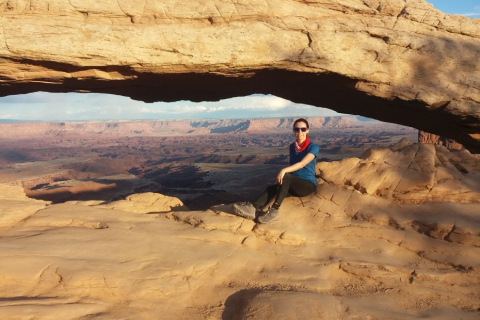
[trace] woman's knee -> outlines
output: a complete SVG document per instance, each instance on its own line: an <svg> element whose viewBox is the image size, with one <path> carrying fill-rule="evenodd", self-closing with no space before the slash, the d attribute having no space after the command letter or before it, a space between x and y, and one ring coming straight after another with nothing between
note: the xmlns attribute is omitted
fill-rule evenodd
<svg viewBox="0 0 480 320"><path fill-rule="evenodd" d="M307 196L315 192L317 187L315 184L310 181L305 180L300 178L296 180L291 184L289 192L294 196L303 197Z"/></svg>
<svg viewBox="0 0 480 320"><path fill-rule="evenodd" d="M271 185L266 188L266 189L269 194L274 193L276 193L278 189L278 185Z"/></svg>
<svg viewBox="0 0 480 320"><path fill-rule="evenodd" d="M293 179L294 175L293 174L289 172L290 173L285 173L284 178L283 176L283 181L287 181L289 182Z"/></svg>

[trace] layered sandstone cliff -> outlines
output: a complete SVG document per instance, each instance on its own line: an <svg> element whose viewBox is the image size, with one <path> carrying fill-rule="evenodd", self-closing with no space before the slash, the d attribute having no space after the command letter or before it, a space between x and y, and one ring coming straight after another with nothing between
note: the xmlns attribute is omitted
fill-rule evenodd
<svg viewBox="0 0 480 320"><path fill-rule="evenodd" d="M3 139L14 139L44 136L96 136L100 135L105 136L163 136L180 134L185 135L220 133L258 133L291 132L295 118L279 118L275 119L230 119L220 120L216 119L208 120L154 120L120 121L48 122L14 123L0 123L0 133ZM361 127L365 125L355 117L340 117L316 117L308 118L312 129L333 128L339 129ZM370 122L365 126L392 127L390 124L374 123Z"/></svg>
<svg viewBox="0 0 480 320"><path fill-rule="evenodd" d="M148 0L140 2L127 0L105 2L70 0L46 1L9 0L0 2L0 96L44 90L54 92L103 92L123 95L144 101L211 100L257 93L273 94L297 102L330 108L345 113L356 114L409 126L456 140L474 153L480 150L479 107L480 101L478 53L480 49L480 20L444 14L422 0L358 0L300 1L288 0L208 1Z"/></svg>

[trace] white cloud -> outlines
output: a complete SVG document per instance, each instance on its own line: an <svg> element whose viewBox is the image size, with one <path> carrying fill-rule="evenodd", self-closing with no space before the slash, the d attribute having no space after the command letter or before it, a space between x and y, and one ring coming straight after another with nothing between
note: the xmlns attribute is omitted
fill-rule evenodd
<svg viewBox="0 0 480 320"><path fill-rule="evenodd" d="M260 117L305 116L318 116L335 115L334 111L291 102L282 98L270 95L254 95L243 97L236 97L219 101L206 101L197 103L188 101L146 103L121 96L93 93L53 93L38 92L30 94L0 98L0 119L39 120L48 121L89 120L142 119L171 119L194 118L237 118Z"/></svg>
<svg viewBox="0 0 480 320"><path fill-rule="evenodd" d="M158 110L154 110L150 108L146 107L142 107L137 110L141 113L162 113Z"/></svg>
<svg viewBox="0 0 480 320"><path fill-rule="evenodd" d="M231 98L217 102L211 102L207 104L207 112L213 112L233 110L280 110L292 105L292 102L279 97L268 95L251 95L253 96Z"/></svg>
<svg viewBox="0 0 480 320"><path fill-rule="evenodd" d="M208 111L208 107L201 105L186 105L180 106L176 105L174 109L176 114L187 114L192 113L203 112Z"/></svg>
<svg viewBox="0 0 480 320"><path fill-rule="evenodd" d="M6 120L10 119L14 119L18 118L19 115L15 114L0 114L0 119L6 119Z"/></svg>
<svg viewBox="0 0 480 320"><path fill-rule="evenodd" d="M466 13L460 14L467 17L480 17L480 6L475 6L472 11Z"/></svg>

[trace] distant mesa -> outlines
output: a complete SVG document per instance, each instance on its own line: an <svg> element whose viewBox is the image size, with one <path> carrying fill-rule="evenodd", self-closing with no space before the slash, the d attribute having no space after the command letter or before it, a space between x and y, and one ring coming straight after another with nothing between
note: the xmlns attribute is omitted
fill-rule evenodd
<svg viewBox="0 0 480 320"><path fill-rule="evenodd" d="M290 132L295 118L274 118L272 119L240 119L206 120L199 121L191 120L130 120L114 121L52 122L20 123L7 123L0 125L0 132L3 138L18 138L41 135L64 137L82 135L127 136L165 136L179 134L195 135L229 133L259 133ZM336 117L313 117L309 118L312 128L346 128L359 127L363 125L355 116L340 116Z"/></svg>
<svg viewBox="0 0 480 320"><path fill-rule="evenodd" d="M480 41L480 20L441 13L425 0L273 1L244 0L241 4L178 0L138 2L127 0L121 4L95 1L60 1L25 4L21 1L3 1L0 5L1 28L0 59L0 96L4 96L40 91L53 92L95 92L121 95L148 102L189 100L194 101L211 101L255 94L271 94L294 102L327 108L346 114L354 114L411 127L457 141L473 153L480 153L480 89L478 84ZM236 123L229 130L240 130Z"/></svg>

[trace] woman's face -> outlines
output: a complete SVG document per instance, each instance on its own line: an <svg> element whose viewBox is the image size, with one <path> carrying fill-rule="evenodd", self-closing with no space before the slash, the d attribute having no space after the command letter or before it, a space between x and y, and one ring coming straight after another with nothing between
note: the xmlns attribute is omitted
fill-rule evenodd
<svg viewBox="0 0 480 320"><path fill-rule="evenodd" d="M309 130L306 123L302 121L295 123L293 130L297 140L301 141L305 140ZM298 128L300 129L295 129ZM306 131L303 131L304 130Z"/></svg>

